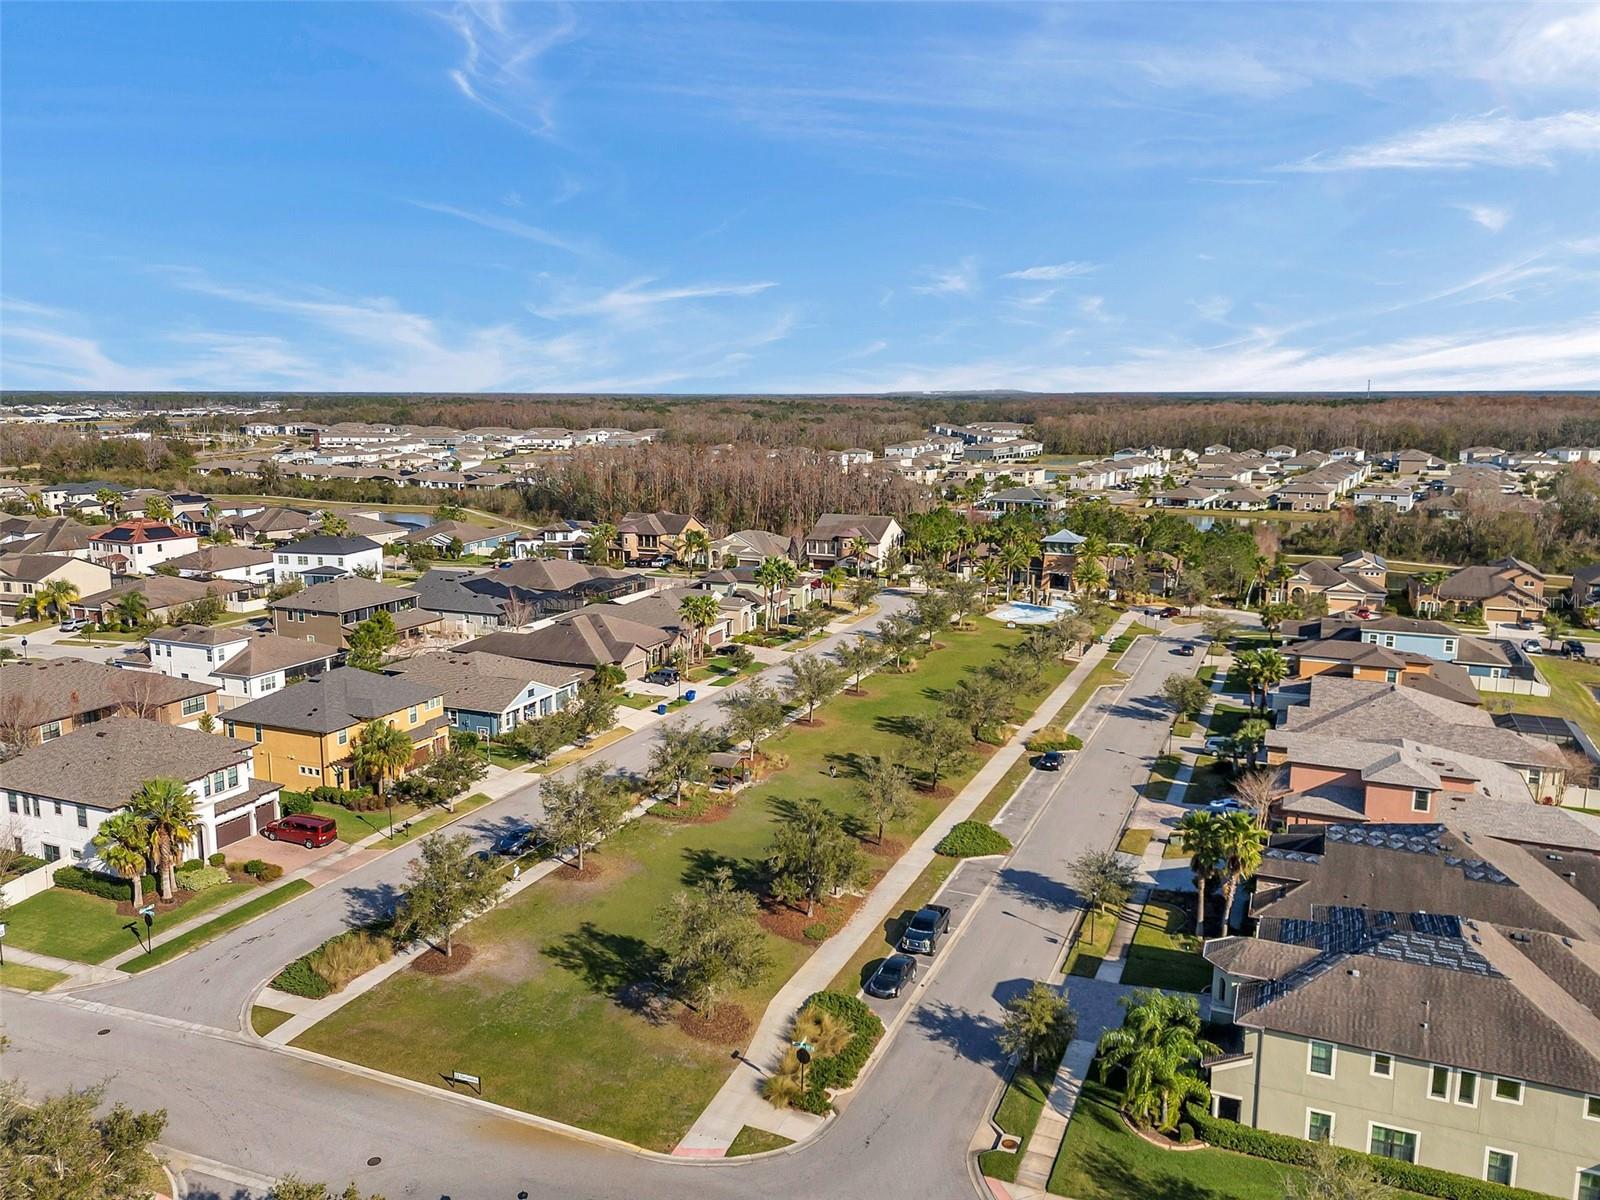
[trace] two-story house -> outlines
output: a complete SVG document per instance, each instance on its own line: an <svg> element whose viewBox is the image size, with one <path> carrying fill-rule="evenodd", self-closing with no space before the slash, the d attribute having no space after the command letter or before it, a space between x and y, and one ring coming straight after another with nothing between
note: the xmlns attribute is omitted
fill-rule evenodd
<svg viewBox="0 0 1600 1200"><path fill-rule="evenodd" d="M93 840L102 822L125 807L145 782L159 777L183 781L196 806L195 838L183 848L183 857L203 857L251 834L277 816L278 785L254 777L253 748L247 742L129 717L113 716L29 749L0 766L0 791L5 794L7 830L22 842L22 849L49 862L62 859L103 871Z"/></svg>
<svg viewBox="0 0 1600 1200"><path fill-rule="evenodd" d="M130 715L165 724L195 727L206 714L217 714L216 686L200 682L170 678L151 672L136 672L74 658L63 658L0 663L0 741L12 747L54 740L78 728L118 715Z"/></svg>
<svg viewBox="0 0 1600 1200"><path fill-rule="evenodd" d="M1298 565L1290 576L1274 587L1272 597L1276 603L1302 604L1319 595L1325 599L1329 614L1365 609L1381 609L1386 599L1386 564L1374 555L1350 556L1337 565L1315 559Z"/></svg>
<svg viewBox="0 0 1600 1200"><path fill-rule="evenodd" d="M650 513L629 512L616 523L616 538L612 548L620 554L623 562L633 564L661 557L679 558L685 535L692 530L706 534L706 526L692 515L662 511Z"/></svg>
<svg viewBox="0 0 1600 1200"><path fill-rule="evenodd" d="M527 721L550 715L570 704L587 672L579 668L558 666L482 652L430 652L399 661L389 668L390 673L437 689L441 694L449 726L489 737L505 734Z"/></svg>
<svg viewBox="0 0 1600 1200"><path fill-rule="evenodd" d="M291 677L314 676L332 667L339 655L338 649L320 643L237 627L209 627L189 625L155 630L147 638L151 668L165 675L213 684L220 688L219 704L223 711L285 687Z"/></svg>
<svg viewBox="0 0 1600 1200"><path fill-rule="evenodd" d="M310 586L270 604L274 631L282 636L319 642L327 646L345 648L348 632L380 611L389 613L400 637L410 637L438 627L440 622L438 614L419 608L417 591L391 586L357 576L346 576Z"/></svg>
<svg viewBox="0 0 1600 1200"><path fill-rule="evenodd" d="M1477 609L1481 611L1484 621L1491 626L1540 619L1549 606L1544 597L1546 577L1538 569L1512 556L1489 563L1461 568L1436 584L1414 574L1407 585L1413 611L1423 615Z"/></svg>
<svg viewBox="0 0 1600 1200"><path fill-rule="evenodd" d="M1221 1054L1206 1063L1214 1114L1273 1131L1561 1197L1596 1200L1600 1192L1600 1026L1593 1001L1600 983L1600 857L1591 849L1549 852L1436 823L1427 825L1331 827L1314 836L1277 838L1265 853L1251 910L1258 920L1257 937L1213 939L1203 951L1213 967L1211 1019L1233 1024Z"/></svg>
<svg viewBox="0 0 1600 1200"><path fill-rule="evenodd" d="M273 550L274 570L277 580L303 575L309 568L333 568L350 574L369 573L375 578L382 578L383 550L380 544L366 537L316 535L289 542Z"/></svg>
<svg viewBox="0 0 1600 1200"><path fill-rule="evenodd" d="M542 527L531 534L519 534L514 540L515 554L519 557L555 557L569 560L583 555L593 521L563 518Z"/></svg>
<svg viewBox="0 0 1600 1200"><path fill-rule="evenodd" d="M97 563L65 555L45 554L0 554L0 624L7 624L19 620L18 609L29 598L51 583L61 582L71 585L79 596L103 590L110 586L112 577L110 569Z"/></svg>
<svg viewBox="0 0 1600 1200"><path fill-rule="evenodd" d="M863 573L880 571L891 551L903 542L904 531L894 517L854 514L823 513L804 538L804 552L812 566L824 569L839 564Z"/></svg>
<svg viewBox="0 0 1600 1200"><path fill-rule="evenodd" d="M448 749L449 727L440 690L435 684L351 668L338 668L227 711L223 716L227 734L254 745L257 772L263 777L298 790L323 786L350 787L357 783L350 761L352 747L369 721L382 720L407 734L413 743L412 767Z"/></svg>
<svg viewBox="0 0 1600 1200"><path fill-rule="evenodd" d="M139 519L121 522L94 534L89 541L91 558L119 574L150 574L157 565L194 552L200 547L197 535L167 522Z"/></svg>

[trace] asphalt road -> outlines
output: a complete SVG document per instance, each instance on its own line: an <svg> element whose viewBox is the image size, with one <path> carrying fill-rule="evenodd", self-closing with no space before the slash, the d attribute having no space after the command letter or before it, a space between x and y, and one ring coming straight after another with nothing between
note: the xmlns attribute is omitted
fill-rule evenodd
<svg viewBox="0 0 1600 1200"><path fill-rule="evenodd" d="M1167 639L1145 639L1123 659L1133 676L1119 698L1097 704L1082 719L1092 733L1070 772L1030 776L1014 804L1032 819L1017 848L918 985L909 1017L836 1121L799 1152L757 1160L671 1161L590 1145L532 1128L435 1093L364 1077L265 1048L241 1034L179 1028L169 1019L85 1008L53 998L6 995L4 1019L13 1042L5 1069L37 1088L52 1090L109 1077L111 1094L136 1106L168 1109L167 1144L267 1178L290 1171L343 1184L348 1178L390 1197L694 1197L813 1198L832 1194L928 1198L971 1196L966 1153L1006 1070L995 1039L1004 1001L1057 964L1072 920L1063 864L1082 850L1112 845L1166 733L1166 714L1156 696L1168 673L1194 670L1198 660L1169 657ZM97 989L95 998L152 1011L218 1008L284 961L339 928L339 907L324 904L260 932L254 924L223 956L204 956L180 977L175 970L185 959L133 983ZM1084 1030L1116 1019L1117 987L1074 980L1070 992ZM233 1186L190 1193L235 1197ZM314 932L294 928L306 919L320 923ZM213 989L205 1000L184 993Z"/></svg>

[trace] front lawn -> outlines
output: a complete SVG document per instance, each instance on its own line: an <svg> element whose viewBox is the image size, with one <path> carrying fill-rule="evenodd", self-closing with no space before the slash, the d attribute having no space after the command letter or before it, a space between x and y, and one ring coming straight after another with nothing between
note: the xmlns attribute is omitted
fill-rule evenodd
<svg viewBox="0 0 1600 1200"><path fill-rule="evenodd" d="M1041 1062L1038 1075L1019 1064L1003 1094L995 1115L995 1122L1003 1132L1021 1139L1016 1150L990 1149L979 1154L979 1167L984 1175L1005 1182L1015 1182L1020 1165L1051 1088L1059 1060Z"/></svg>
<svg viewBox="0 0 1600 1200"><path fill-rule="evenodd" d="M1116 911L1094 914L1092 927L1089 914L1085 914L1079 928L1079 935L1069 952L1064 968L1064 974L1077 977L1094 977L1106 958L1119 919Z"/></svg>
<svg viewBox="0 0 1600 1200"><path fill-rule="evenodd" d="M123 964L125 971L137 973L171 960L216 938L311 889L312 885L304 879L296 879L256 897L157 946L148 954L141 954Z"/></svg>
<svg viewBox="0 0 1600 1200"><path fill-rule="evenodd" d="M1286 1179L1300 1177L1302 1170L1221 1150L1167 1151L1148 1143L1127 1129L1117 1111L1115 1092L1092 1080L1086 1081L1048 1183L1048 1192L1081 1200L1150 1200L1157 1197L1180 1197L1184 1200L1284 1200Z"/></svg>
<svg viewBox="0 0 1600 1200"><path fill-rule="evenodd" d="M1149 778L1143 789L1144 796L1154 802L1161 802L1167 799L1182 763L1178 755L1163 754L1156 759Z"/></svg>
<svg viewBox="0 0 1600 1200"><path fill-rule="evenodd" d="M1214 705L1208 720L1206 733L1210 736L1230 737L1235 735L1244 721L1260 714L1245 707L1220 701Z"/></svg>
<svg viewBox="0 0 1600 1200"><path fill-rule="evenodd" d="M927 711L967 670L1010 653L1022 635L993 626L971 633L953 631L913 672L877 674L864 681L865 696L839 695L817 710L818 726L793 726L764 743L765 752L787 756L789 767L740 795L728 815L710 824L644 817L615 834L589 856L596 878L580 880L564 869L474 922L457 937L476 953L469 967L442 978L403 970L304 1033L294 1044L435 1084L440 1073L483 1065L486 1098L663 1151L675 1146L735 1066L729 1052L744 1045L747 1033L696 1041L657 1001L659 911L681 888L727 866L740 886L759 889L776 816L792 801L810 796L859 821L856 772L865 756L904 754L906 718ZM727 997L753 1019L817 943L764 932L773 966L757 985ZM885 830L893 853L913 841L983 761L975 751L934 797L918 790L911 814ZM1019 708L1038 703L1066 670L1056 663L1019 698ZM865 847L878 870L888 867L892 854L872 854L875 830L860 822ZM841 921L846 907L834 904L817 917Z"/></svg>
<svg viewBox="0 0 1600 1200"><path fill-rule="evenodd" d="M138 944L134 932L127 928L137 918L118 915L114 901L61 887L53 887L9 909L7 943L38 953L89 963L99 963ZM195 894L182 903L156 915L156 931L203 913L256 886L248 883L227 883Z"/></svg>
<svg viewBox="0 0 1600 1200"><path fill-rule="evenodd" d="M1147 828L1130 828L1125 830L1117 846L1117 852L1135 857L1141 857L1150 844L1155 830Z"/></svg>
<svg viewBox="0 0 1600 1200"><path fill-rule="evenodd" d="M1232 772L1227 762L1208 755L1197 756L1192 767L1188 783L1181 795L1181 802L1190 805L1204 805L1219 797L1231 794Z"/></svg>
<svg viewBox="0 0 1600 1200"><path fill-rule="evenodd" d="M1126 985L1157 987L1169 990L1203 992L1211 986L1212 968L1200 955L1201 940L1189 931L1191 922L1186 900L1175 893L1157 891L1152 894L1143 911L1132 943L1127 949L1121 982Z"/></svg>
<svg viewBox="0 0 1600 1200"><path fill-rule="evenodd" d="M358 812L343 806L315 800L312 807L313 814L334 820L337 826L337 837L345 843L353 845L376 833L387 833L390 826L390 810L382 808L366 812ZM392 810L395 827L419 811L415 805L405 804L395 804Z"/></svg>

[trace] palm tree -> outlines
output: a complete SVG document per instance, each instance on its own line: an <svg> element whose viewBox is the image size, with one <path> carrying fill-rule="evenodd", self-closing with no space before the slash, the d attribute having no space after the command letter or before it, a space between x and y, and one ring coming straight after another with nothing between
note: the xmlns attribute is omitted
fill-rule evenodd
<svg viewBox="0 0 1600 1200"><path fill-rule="evenodd" d="M41 586L36 595L40 597L46 610L58 618L66 618L70 613L70 605L79 598L79 589L73 582L62 579L50 581Z"/></svg>
<svg viewBox="0 0 1600 1200"><path fill-rule="evenodd" d="M692 630L693 637L694 657L697 661L703 657L707 630L718 621L719 608L716 596L709 592L692 592L684 597L680 604L679 616Z"/></svg>
<svg viewBox="0 0 1600 1200"><path fill-rule="evenodd" d="M613 551L612 547L618 536L616 525L608 522L596 522L589 528L586 555L591 562L607 564L612 561Z"/></svg>
<svg viewBox="0 0 1600 1200"><path fill-rule="evenodd" d="M708 570L712 543L707 533L699 529L689 529L684 533L681 544L682 555L687 566L692 570L698 561Z"/></svg>
<svg viewBox="0 0 1600 1200"><path fill-rule="evenodd" d="M149 829L143 820L132 810L126 809L112 815L101 824L93 840L98 850L99 857L110 869L131 882L134 909L143 908L143 877L149 866L150 842Z"/></svg>
<svg viewBox="0 0 1600 1200"><path fill-rule="evenodd" d="M1261 708L1264 712L1268 706L1271 690L1288 677L1289 671L1288 661L1283 654L1274 649L1264 649L1256 652L1256 677L1261 696Z"/></svg>
<svg viewBox="0 0 1600 1200"><path fill-rule="evenodd" d="M863 537L858 536L850 541L847 550L848 555L854 560L856 574L862 574L866 558L870 551L870 547Z"/></svg>
<svg viewBox="0 0 1600 1200"><path fill-rule="evenodd" d="M101 488L95 494L95 500L110 521L116 521L120 510L121 498L118 493L108 488Z"/></svg>
<svg viewBox="0 0 1600 1200"><path fill-rule="evenodd" d="M183 781L158 777L145 782L130 801L130 811L146 828L151 852L156 862L162 899L169 902L174 898L176 865L180 860L181 849L193 841L199 820L194 801Z"/></svg>
<svg viewBox="0 0 1600 1200"><path fill-rule="evenodd" d="M986 597L1000 582L1005 570L1002 564L995 556L991 555L983 559L977 569L978 576L983 583Z"/></svg>
<svg viewBox="0 0 1600 1200"><path fill-rule="evenodd" d="M1218 864L1226 854L1221 821L1218 815L1205 810L1196 810L1185 813L1176 826L1182 836L1184 849L1189 852L1191 869L1197 888L1196 931L1203 936L1205 925L1205 904L1210 881L1218 875Z"/></svg>
<svg viewBox="0 0 1600 1200"><path fill-rule="evenodd" d="M1222 929L1225 935L1228 931L1235 889L1242 880L1253 877L1260 866L1263 852L1268 840L1267 831L1261 827L1252 813L1234 812L1221 817L1218 831L1219 849L1222 863L1223 895Z"/></svg>
<svg viewBox="0 0 1600 1200"><path fill-rule="evenodd" d="M837 590L845 585L847 578L846 572L840 566L834 565L821 574L821 579L827 588L828 596L828 605L833 605Z"/></svg>
<svg viewBox="0 0 1600 1200"><path fill-rule="evenodd" d="M1206 1098L1209 1091L1193 1070L1203 1057L1221 1052L1217 1046L1200 1036L1201 1025L1197 999L1154 991L1145 991L1121 998L1125 1013L1122 1026L1103 1032L1098 1044L1101 1080L1105 1080L1113 1068L1122 1068L1125 1075L1121 1106L1131 1119L1168 1131L1176 1125L1186 1101Z"/></svg>
<svg viewBox="0 0 1600 1200"><path fill-rule="evenodd" d="M769 556L760 563L754 574L755 582L763 588L768 610L767 624L769 629L777 623L776 596L779 591L793 585L798 578L798 569L794 562L785 557Z"/></svg>
<svg viewBox="0 0 1600 1200"><path fill-rule="evenodd" d="M116 605L117 616L124 628L131 629L136 628L148 618L149 604L144 595L137 591L128 591L121 596Z"/></svg>
<svg viewBox="0 0 1600 1200"><path fill-rule="evenodd" d="M373 783L379 795L384 796L388 780L399 776L411 760L414 750L411 739L406 733L382 719L374 719L365 726L353 745L350 763L357 776Z"/></svg>
<svg viewBox="0 0 1600 1200"><path fill-rule="evenodd" d="M1033 556L1031 551L1021 540L1011 540L1001 547L999 557L1002 568L1005 572L1006 592L1007 602L1011 600L1016 576L1020 573L1026 573L1031 566Z"/></svg>

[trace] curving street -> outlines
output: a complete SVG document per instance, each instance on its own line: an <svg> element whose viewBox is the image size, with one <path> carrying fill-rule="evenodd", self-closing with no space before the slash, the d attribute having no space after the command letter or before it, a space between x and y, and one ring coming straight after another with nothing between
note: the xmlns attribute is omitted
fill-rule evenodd
<svg viewBox="0 0 1600 1200"><path fill-rule="evenodd" d="M1006 826L1020 829L1016 849L972 902L957 936L913 997L914 1009L837 1117L811 1142L762 1159L677 1160L586 1142L421 1085L373 1077L263 1045L238 1029L250 995L266 976L341 928L351 913L392 894L408 852L393 853L199 952L136 979L61 997L4 996L4 1020L13 1043L5 1067L39 1090L109 1079L111 1095L140 1107L166 1107L170 1120L164 1139L194 1196L258 1195L266 1180L291 1171L396 1197L516 1197L810 1197L839 1194L934 1197L972 1195L968 1153L1006 1071L995 1039L1005 999L1056 968L1074 919L1062 865L1081 850L1113 845L1167 731L1167 711L1157 697L1166 675L1197 663L1167 654L1179 638L1141 638L1122 659L1130 680L1085 709L1075 725L1087 743L1067 773L1030 775L1005 813ZM1073 980L1069 991L1080 1016L1080 1038L1117 1019L1118 985ZM537 812L533 788L481 810L464 824L480 834L506 818ZM624 769L642 764L652 735L647 730L612 747L613 762Z"/></svg>

